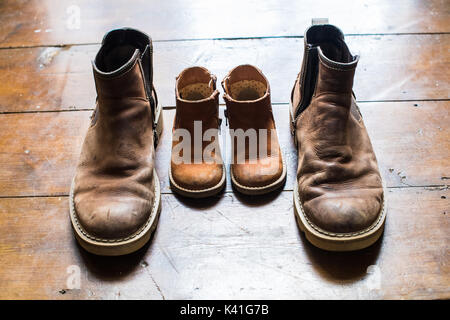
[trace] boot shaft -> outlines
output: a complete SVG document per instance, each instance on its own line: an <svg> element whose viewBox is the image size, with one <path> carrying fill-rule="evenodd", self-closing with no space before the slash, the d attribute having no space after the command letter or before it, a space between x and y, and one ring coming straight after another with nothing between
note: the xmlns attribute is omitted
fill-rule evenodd
<svg viewBox="0 0 450 320"><path fill-rule="evenodd" d="M261 70L251 65L240 65L231 70L223 80L222 84L224 91L224 99L226 103L226 114L229 124L230 129L243 129L244 131L250 129L275 129L271 101L270 86L268 81Z"/></svg>
<svg viewBox="0 0 450 320"><path fill-rule="evenodd" d="M305 32L304 41L304 53L302 67L291 94L292 107L291 111L292 119L295 120L311 103L313 97L326 93L335 97L340 96L339 101L350 109L352 96L352 89L354 76L359 57L351 54L344 40L344 36L341 30L331 25L325 24L323 25L313 25Z"/></svg>
<svg viewBox="0 0 450 320"><path fill-rule="evenodd" d="M95 82L100 109L104 104L101 102L113 99L135 98L146 99L150 101L152 112L153 113L156 103L156 95L153 88L152 43L150 37L139 31L128 28L123 28L110 31L104 36L100 50L92 63ZM120 109L121 103L115 103L114 106Z"/></svg>
<svg viewBox="0 0 450 320"><path fill-rule="evenodd" d="M192 67L184 70L177 76L175 88L176 104L176 112L174 124L174 129L183 128L190 131L193 135L194 121L201 121L203 131L212 128L218 129L220 125L219 116L219 92L216 88L216 77L203 67Z"/></svg>

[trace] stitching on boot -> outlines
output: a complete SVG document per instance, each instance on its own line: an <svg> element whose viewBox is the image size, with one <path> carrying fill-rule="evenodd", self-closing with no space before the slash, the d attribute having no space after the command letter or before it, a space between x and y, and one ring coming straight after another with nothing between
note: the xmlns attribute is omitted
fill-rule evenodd
<svg viewBox="0 0 450 320"><path fill-rule="evenodd" d="M230 168L230 173L233 183L239 187L243 189L260 190L262 190L273 186L276 185L282 181L286 177L287 173L286 164L284 158L282 158L283 168L281 176L275 181L265 186L257 187L245 186L237 182L237 181L233 174L233 170L231 169Z"/></svg>
<svg viewBox="0 0 450 320"><path fill-rule="evenodd" d="M171 171L171 169L169 166L169 175L170 181L176 188L186 192L196 193L200 193L204 192L211 191L218 188L222 186L223 182L225 179L225 165L223 165L222 168L222 176L220 182L216 185L209 188L196 190L184 188L178 185L173 178Z"/></svg>
<svg viewBox="0 0 450 320"><path fill-rule="evenodd" d="M141 234L146 228L152 219L153 215L156 214L155 210L157 207L158 202L159 204L159 198L157 201L156 196L151 211L149 218L143 226L134 234L125 238L115 239L107 239L95 237L90 235L83 229L78 220L73 198L74 196L72 187L71 189L70 198L71 214L73 217L76 224L77 228L83 235L92 240L105 243L113 243L126 241L134 238ZM160 188L159 184L155 180L154 186L155 184L155 190ZM153 172L156 174L156 171ZM155 191L155 195L157 194Z"/></svg>
<svg viewBox="0 0 450 320"><path fill-rule="evenodd" d="M303 216L310 226L315 230L322 234L330 236L339 238L346 237L350 237L360 235L367 233L377 227L378 225L381 221L383 216L384 216L385 206L385 198L383 194L383 200L382 207L379 214L377 221L371 226L368 228L361 231L356 232L352 233L336 233L328 232L320 228L312 223L308 218L306 214L303 209L303 206L300 200L298 193L298 186L294 191L294 195L298 201ZM384 189L383 192L384 194Z"/></svg>
<svg viewBox="0 0 450 320"><path fill-rule="evenodd" d="M126 75L133 70L137 63L138 59L136 59L130 67L130 69L129 69L124 72L120 74L115 76L109 77L105 75L98 73L97 74L98 77L103 79L106 80L110 80L117 79L121 77Z"/></svg>

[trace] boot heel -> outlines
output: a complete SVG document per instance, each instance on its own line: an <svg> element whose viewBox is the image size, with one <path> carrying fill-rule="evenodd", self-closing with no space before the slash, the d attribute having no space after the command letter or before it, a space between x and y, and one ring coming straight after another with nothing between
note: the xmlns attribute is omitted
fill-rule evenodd
<svg viewBox="0 0 450 320"><path fill-rule="evenodd" d="M163 110L162 106L158 104L157 108L156 109L155 119L154 140L154 147L156 148L160 140L163 130Z"/></svg>

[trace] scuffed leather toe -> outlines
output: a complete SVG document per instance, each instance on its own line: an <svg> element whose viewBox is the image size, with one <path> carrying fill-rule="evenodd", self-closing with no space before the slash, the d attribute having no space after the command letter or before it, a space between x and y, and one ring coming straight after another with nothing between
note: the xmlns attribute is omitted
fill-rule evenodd
<svg viewBox="0 0 450 320"><path fill-rule="evenodd" d="M311 221L314 224L325 231L335 233L352 233L362 231L370 227L375 222L379 215L382 208L382 199L379 197L363 198L365 197L334 197L320 196L304 203L304 207L305 213Z"/></svg>
<svg viewBox="0 0 450 320"><path fill-rule="evenodd" d="M200 164L187 164L171 165L171 173L173 181L179 186L185 189L190 190L202 190L210 188L217 186L220 182L222 178L223 174L223 165L214 163L212 164L207 164L204 163Z"/></svg>
<svg viewBox="0 0 450 320"><path fill-rule="evenodd" d="M283 172L283 164L281 158L276 157L274 158L270 158L267 163L260 162L253 164L232 164L232 172L233 176L237 183L243 186L248 187L262 187L267 186L273 183L278 180L281 176Z"/></svg>
<svg viewBox="0 0 450 320"><path fill-rule="evenodd" d="M85 202L77 202L75 199L75 206L78 220L84 230L91 236L104 239L122 239L132 235L143 227L148 220L151 212L151 205L150 201L139 199L128 199L119 200L93 200Z"/></svg>

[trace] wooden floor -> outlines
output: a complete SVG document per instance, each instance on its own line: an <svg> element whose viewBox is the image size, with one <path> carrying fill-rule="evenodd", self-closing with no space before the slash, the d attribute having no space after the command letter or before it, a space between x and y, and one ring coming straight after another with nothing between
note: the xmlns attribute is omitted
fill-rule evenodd
<svg viewBox="0 0 450 320"><path fill-rule="evenodd" d="M412 1L403 0L327 1L308 0L234 1L120 1L56 0L28 1L2 0L0 7L0 298L5 299L284 299L450 299L450 223L449 219L450 139L449 93L450 77L450 0ZM83 251L74 240L68 216L68 191L95 99L95 91L90 63L106 30L122 26L138 27L154 38L155 84L164 107L165 132L157 153L157 169L162 185L162 212L157 231L149 244L135 254L117 258L96 257ZM326 17L344 31L351 50L361 55L354 88L387 185L388 214L384 236L372 247L354 253L329 253L311 246L297 228L293 215L292 188L296 170L297 156L288 128L288 104L290 91L302 60L303 34L312 19ZM288 163L288 179L283 191L262 197L247 197L236 194L228 184L225 194L206 200L185 200L171 193L167 177L174 106L174 77L185 67L199 65L207 67L221 80L228 70L243 62L261 67L272 87L275 118L282 148ZM73 289L71 280L79 269L80 289ZM224 123L222 133L228 134Z"/></svg>

